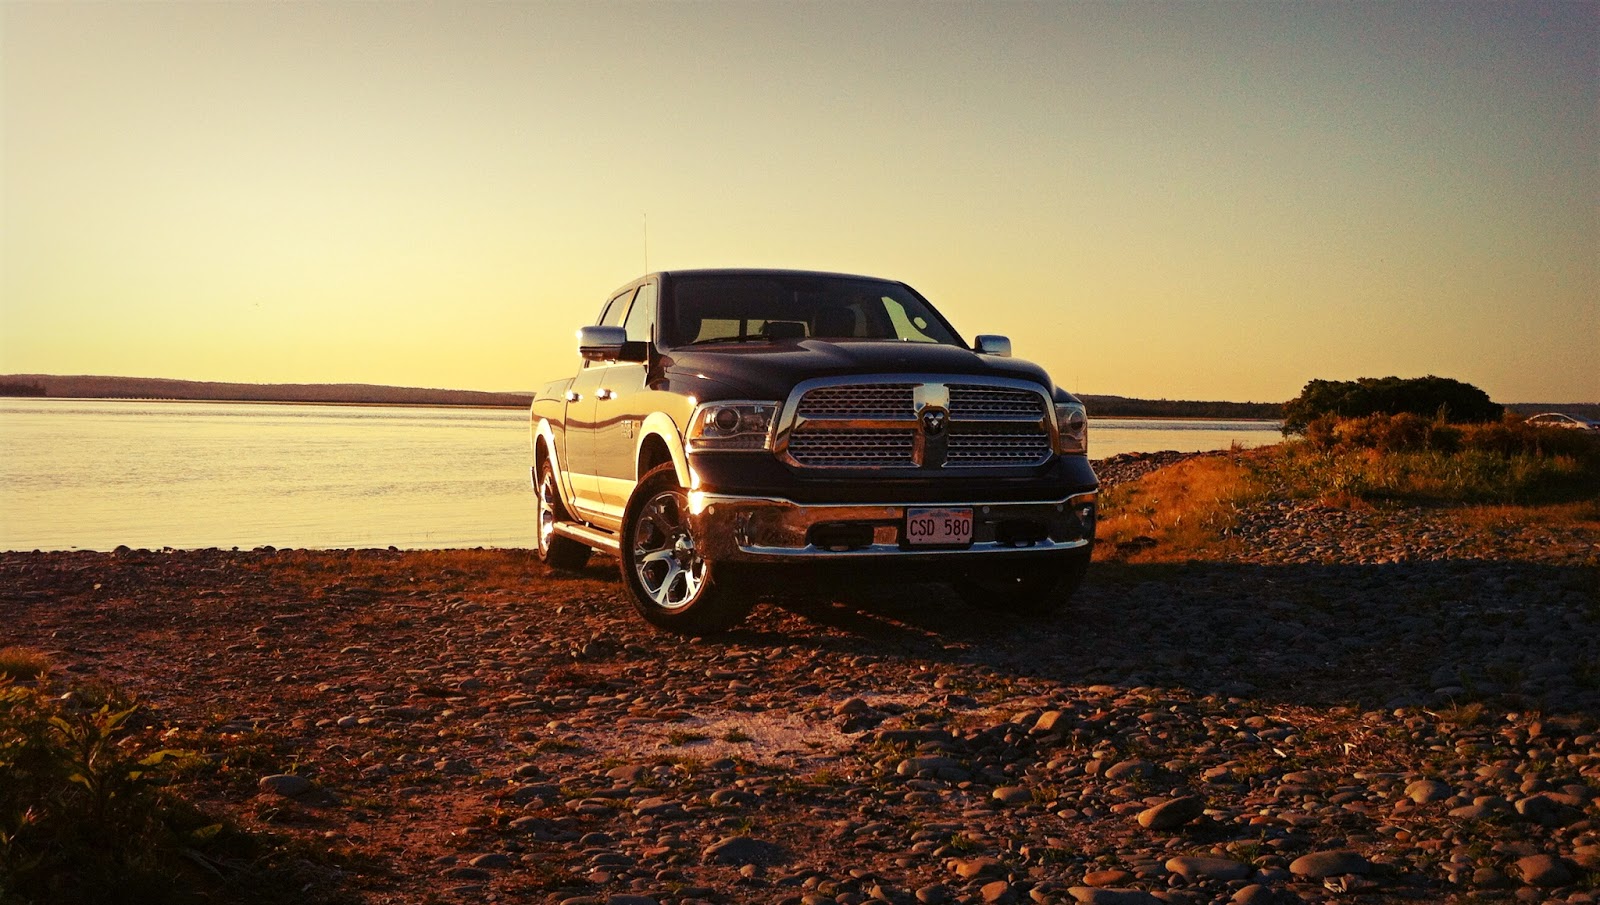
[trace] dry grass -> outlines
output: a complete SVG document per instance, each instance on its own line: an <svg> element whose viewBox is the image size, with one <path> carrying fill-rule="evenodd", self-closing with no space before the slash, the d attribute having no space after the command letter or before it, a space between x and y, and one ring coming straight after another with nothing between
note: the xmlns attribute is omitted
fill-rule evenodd
<svg viewBox="0 0 1600 905"><path fill-rule="evenodd" d="M1236 522L1238 508L1260 494L1238 456L1209 456L1187 460L1106 492L1101 498L1101 517L1097 530L1097 547L1107 559L1140 562L1182 561L1213 557L1224 552L1230 543L1229 532Z"/></svg>
<svg viewBox="0 0 1600 905"><path fill-rule="evenodd" d="M1600 498L1586 501L1538 505L1484 505L1465 507L1456 515L1462 523L1481 530L1526 528L1539 526L1587 529L1600 533Z"/></svg>
<svg viewBox="0 0 1600 905"><path fill-rule="evenodd" d="M50 667L50 661L44 654L27 648L11 646L0 649L0 678L21 681L36 679L48 672Z"/></svg>
<svg viewBox="0 0 1600 905"><path fill-rule="evenodd" d="M1434 509L1434 518L1461 523L1484 532L1545 528L1561 528L1600 532L1600 498L1592 491L1600 479L1595 458L1521 452L1500 454L1474 448L1450 453L1364 449L1318 450L1308 443L1292 442L1278 446L1189 459L1102 493L1096 556L1104 560L1135 562L1178 562L1215 559L1234 552L1233 532L1240 510L1252 503L1270 499L1312 500L1324 506L1357 510L1419 504Z"/></svg>

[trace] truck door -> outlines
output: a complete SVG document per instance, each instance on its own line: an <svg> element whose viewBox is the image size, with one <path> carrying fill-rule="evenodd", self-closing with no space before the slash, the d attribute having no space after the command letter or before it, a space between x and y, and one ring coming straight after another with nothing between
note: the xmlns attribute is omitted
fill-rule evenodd
<svg viewBox="0 0 1600 905"><path fill-rule="evenodd" d="M600 415L598 410L607 373L619 363L585 361L569 388L565 413L566 435L566 462L562 463L569 476L578 517L593 521L603 514L604 509L598 487L599 462L596 432ZM621 324L635 290L631 288L608 301L597 323L603 326L616 326Z"/></svg>

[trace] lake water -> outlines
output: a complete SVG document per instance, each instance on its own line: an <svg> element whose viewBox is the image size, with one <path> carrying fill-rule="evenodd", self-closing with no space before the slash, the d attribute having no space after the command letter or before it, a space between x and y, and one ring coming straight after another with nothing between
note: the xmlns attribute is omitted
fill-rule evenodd
<svg viewBox="0 0 1600 905"><path fill-rule="evenodd" d="M520 410L35 399L0 399L0 550L242 547L371 548L531 547L534 527L526 413ZM1091 422L1091 454L1098 458L1132 451L1195 450L1261 445L1278 440L1275 423L1098 419Z"/></svg>

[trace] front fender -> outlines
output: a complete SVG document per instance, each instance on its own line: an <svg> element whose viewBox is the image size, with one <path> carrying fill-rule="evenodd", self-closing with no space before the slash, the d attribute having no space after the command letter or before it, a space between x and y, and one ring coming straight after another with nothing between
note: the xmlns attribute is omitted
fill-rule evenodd
<svg viewBox="0 0 1600 905"><path fill-rule="evenodd" d="M566 470L562 467L560 454L555 438L554 430L548 418L542 418L535 424L533 445L534 451L534 469L530 476L537 493L537 450L541 440L552 462L552 467L557 480L557 486L564 506L569 512L573 511L574 494Z"/></svg>
<svg viewBox="0 0 1600 905"><path fill-rule="evenodd" d="M683 441L677 426L669 416L662 412L653 412L645 418L641 425L635 451L635 464L643 461L643 447L653 437L659 438L668 450L680 487L691 488L691 477ZM636 480L642 478L643 474L636 474Z"/></svg>

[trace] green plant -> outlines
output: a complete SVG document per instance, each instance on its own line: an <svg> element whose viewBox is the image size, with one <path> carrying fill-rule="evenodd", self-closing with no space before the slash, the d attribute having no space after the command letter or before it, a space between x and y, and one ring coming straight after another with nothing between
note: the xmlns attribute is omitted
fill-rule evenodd
<svg viewBox="0 0 1600 905"><path fill-rule="evenodd" d="M1503 417L1504 407L1492 402L1481 389L1460 381L1430 375L1422 378L1402 379L1397 377L1363 378L1353 381L1312 380L1307 383L1299 396L1285 404L1283 429L1286 434L1306 433L1311 423L1321 417L1359 418L1370 415L1412 414L1454 423L1495 421Z"/></svg>

